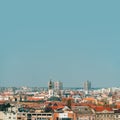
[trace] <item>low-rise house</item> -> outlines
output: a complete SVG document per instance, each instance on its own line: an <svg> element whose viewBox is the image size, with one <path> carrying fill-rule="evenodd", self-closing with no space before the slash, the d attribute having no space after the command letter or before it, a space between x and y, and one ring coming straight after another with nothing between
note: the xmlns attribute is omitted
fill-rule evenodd
<svg viewBox="0 0 120 120"><path fill-rule="evenodd" d="M102 106L98 106L94 108L96 113L96 115L95 120L115 120L114 112L111 108Z"/></svg>
<svg viewBox="0 0 120 120"><path fill-rule="evenodd" d="M71 109L66 106L63 107L65 108L61 108L54 110L54 113L53 120L77 120L75 118L75 114L74 113Z"/></svg>
<svg viewBox="0 0 120 120"><path fill-rule="evenodd" d="M26 116L27 114L26 118L27 116L27 120L53 120L53 113L27 113Z"/></svg>
<svg viewBox="0 0 120 120"><path fill-rule="evenodd" d="M33 112L26 113L28 112L20 112L18 113L17 114L17 120L53 120L53 113L48 113L44 112L42 113L38 112L40 113L36 112L38 113L35 112L31 113Z"/></svg>
<svg viewBox="0 0 120 120"><path fill-rule="evenodd" d="M26 113L27 112L18 112L17 115L17 120L27 120L27 117L25 116L27 116Z"/></svg>
<svg viewBox="0 0 120 120"><path fill-rule="evenodd" d="M72 109L75 114L75 120L95 120L95 111L89 107L87 106L75 106L73 107L72 108Z"/></svg>
<svg viewBox="0 0 120 120"><path fill-rule="evenodd" d="M3 111L0 111L0 120L17 120L17 113L13 112L11 112L5 111L7 112Z"/></svg>
<svg viewBox="0 0 120 120"><path fill-rule="evenodd" d="M120 120L120 109L116 109L115 111L114 109L114 116L115 120Z"/></svg>

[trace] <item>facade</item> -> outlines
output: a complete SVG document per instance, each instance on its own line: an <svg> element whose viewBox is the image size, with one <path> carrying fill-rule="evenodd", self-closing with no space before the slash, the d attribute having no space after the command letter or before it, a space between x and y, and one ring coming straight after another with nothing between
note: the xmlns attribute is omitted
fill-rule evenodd
<svg viewBox="0 0 120 120"><path fill-rule="evenodd" d="M8 112L0 111L0 120L17 120L17 114L14 112L10 112L6 111Z"/></svg>
<svg viewBox="0 0 120 120"><path fill-rule="evenodd" d="M27 120L52 120L52 113L28 113L27 116Z"/></svg>
<svg viewBox="0 0 120 120"><path fill-rule="evenodd" d="M53 120L78 120L75 118L75 114L71 109L70 111L70 107L69 109L66 105L64 108L58 109L57 108L56 112L54 112Z"/></svg>
<svg viewBox="0 0 120 120"><path fill-rule="evenodd" d="M55 96L54 95L54 91L55 90L51 89L49 91L49 97Z"/></svg>
<svg viewBox="0 0 120 120"><path fill-rule="evenodd" d="M114 116L115 120L120 120L120 109L116 110L114 110Z"/></svg>
<svg viewBox="0 0 120 120"><path fill-rule="evenodd" d="M26 113L24 112L18 112L17 115L17 120L27 120Z"/></svg>
<svg viewBox="0 0 120 120"><path fill-rule="evenodd" d="M101 112L96 112L96 119L94 120L118 120L116 119L115 119L114 112L113 111L109 111L105 110Z"/></svg>
<svg viewBox="0 0 120 120"><path fill-rule="evenodd" d="M53 120L75 120L74 115L74 113L70 112L67 112L63 113L54 113L54 115Z"/></svg>
<svg viewBox="0 0 120 120"><path fill-rule="evenodd" d="M24 113L18 113L17 116L17 120L54 120L52 118L53 114L51 113L26 113L22 112Z"/></svg>

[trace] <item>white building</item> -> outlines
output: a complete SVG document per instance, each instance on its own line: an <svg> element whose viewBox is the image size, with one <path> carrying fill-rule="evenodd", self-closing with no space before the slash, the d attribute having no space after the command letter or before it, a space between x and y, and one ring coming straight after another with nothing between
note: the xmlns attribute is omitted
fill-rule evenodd
<svg viewBox="0 0 120 120"><path fill-rule="evenodd" d="M59 81L55 81L54 84L54 90L63 90L63 83Z"/></svg>
<svg viewBox="0 0 120 120"><path fill-rule="evenodd" d="M14 112L10 112L6 111L8 112L0 111L0 120L17 120L17 113Z"/></svg>
<svg viewBox="0 0 120 120"><path fill-rule="evenodd" d="M53 96L57 96L61 94L62 94L63 87L63 83L59 81L52 82L51 79L48 84L48 92L49 96L48 94L49 97Z"/></svg>
<svg viewBox="0 0 120 120"><path fill-rule="evenodd" d="M54 83L50 80L48 83L48 93L49 95L48 94L49 97L54 96Z"/></svg>

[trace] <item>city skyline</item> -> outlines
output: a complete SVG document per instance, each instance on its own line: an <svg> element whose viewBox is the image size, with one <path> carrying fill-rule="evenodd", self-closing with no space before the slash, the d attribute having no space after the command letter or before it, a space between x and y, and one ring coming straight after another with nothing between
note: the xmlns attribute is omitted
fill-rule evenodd
<svg viewBox="0 0 120 120"><path fill-rule="evenodd" d="M7 5L5 1L1 1L0 14L1 12L0 27L0 86L35 86L46 87L51 75L53 79L62 81L66 87L72 86L77 87L83 86L83 82L86 80L91 80L92 86L99 87L110 87L119 86L120 77L119 73L120 69L120 63L119 65L120 57L119 53L120 49L119 45L120 43L120 26L119 5L120 1L113 2L113 1L74 1L64 1L64 5L62 1L47 1L48 3L44 1L38 1L34 2L30 0L28 1L24 1L24 5L22 1L7 1Z"/></svg>

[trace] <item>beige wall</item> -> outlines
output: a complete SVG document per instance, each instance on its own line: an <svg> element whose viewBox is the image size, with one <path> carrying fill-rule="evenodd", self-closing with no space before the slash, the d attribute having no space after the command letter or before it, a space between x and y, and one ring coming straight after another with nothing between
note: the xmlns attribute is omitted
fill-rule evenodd
<svg viewBox="0 0 120 120"><path fill-rule="evenodd" d="M1 110L0 112L0 120L3 120L4 116L4 114Z"/></svg>
<svg viewBox="0 0 120 120"><path fill-rule="evenodd" d="M74 113L66 113L68 114L68 118L71 118L72 120L76 120L75 117ZM61 113L54 113L53 118L53 120L57 120L57 117L58 119ZM63 112L63 114L64 114L64 113Z"/></svg>

